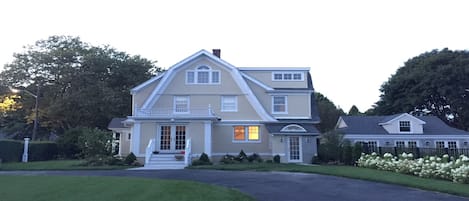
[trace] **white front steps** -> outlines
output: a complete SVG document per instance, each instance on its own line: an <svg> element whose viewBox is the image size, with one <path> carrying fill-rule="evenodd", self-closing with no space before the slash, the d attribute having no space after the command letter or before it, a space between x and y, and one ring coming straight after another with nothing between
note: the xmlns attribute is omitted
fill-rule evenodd
<svg viewBox="0 0 469 201"><path fill-rule="evenodd" d="M144 164L144 168L147 169L152 169L156 170L161 169L184 169L185 165L184 160L178 160L175 158L175 154L152 154L148 163Z"/></svg>

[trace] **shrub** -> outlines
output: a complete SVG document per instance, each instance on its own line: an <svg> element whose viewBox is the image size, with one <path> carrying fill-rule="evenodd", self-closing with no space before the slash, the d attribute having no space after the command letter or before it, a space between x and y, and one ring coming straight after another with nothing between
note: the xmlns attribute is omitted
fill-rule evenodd
<svg viewBox="0 0 469 201"><path fill-rule="evenodd" d="M251 162L259 162L259 163L263 162L263 160L257 153L253 153L253 154L247 157L248 161Z"/></svg>
<svg viewBox="0 0 469 201"><path fill-rule="evenodd" d="M276 163L280 163L280 154L279 156L278 154L273 157L273 162Z"/></svg>
<svg viewBox="0 0 469 201"><path fill-rule="evenodd" d="M406 174L414 175L425 178L431 178L449 180L461 183L469 183L469 157L462 155L458 159L449 160L450 158L447 154L442 157L431 156L417 159L413 159L413 154L409 154L403 153L396 157L389 153L385 153L383 157L378 156L375 152L371 154L363 154L357 162L360 167L372 168L380 170L391 171Z"/></svg>
<svg viewBox="0 0 469 201"><path fill-rule="evenodd" d="M241 150L237 157L234 159L240 162L245 162L243 161L247 160L247 156L243 150Z"/></svg>
<svg viewBox="0 0 469 201"><path fill-rule="evenodd" d="M28 155L29 161L39 161L52 160L57 158L58 152L58 148L57 143L53 142L35 141L34 141L29 144L29 151Z"/></svg>
<svg viewBox="0 0 469 201"><path fill-rule="evenodd" d="M361 155L363 152L363 147L361 143L355 143L352 149L352 160L354 164L355 164L357 160L361 157Z"/></svg>
<svg viewBox="0 0 469 201"><path fill-rule="evenodd" d="M112 146L111 141L112 143L112 135L108 132L97 129L83 128L82 133L78 138L78 145L81 150L82 154L85 158L105 156L110 156L111 154Z"/></svg>
<svg viewBox="0 0 469 201"><path fill-rule="evenodd" d="M23 150L23 144L21 141L7 140L0 140L0 160L1 158L3 162L17 162L21 161Z"/></svg>
<svg viewBox="0 0 469 201"><path fill-rule="evenodd" d="M270 159L266 160L266 163L272 163L274 162Z"/></svg>
<svg viewBox="0 0 469 201"><path fill-rule="evenodd" d="M133 152L132 152L126 156L123 162L124 164L128 165L132 165L137 159L135 155L134 156Z"/></svg>
<svg viewBox="0 0 469 201"><path fill-rule="evenodd" d="M227 154L225 155L221 158L220 163L225 164L232 164L240 162L234 159L236 158L236 157L232 155Z"/></svg>
<svg viewBox="0 0 469 201"><path fill-rule="evenodd" d="M78 144L78 140L79 136L81 136L83 132L83 128L73 128L64 132L64 134L57 139L58 153L60 158L72 159L83 158L80 155L82 151L79 146Z"/></svg>
<svg viewBox="0 0 469 201"><path fill-rule="evenodd" d="M212 165L212 163L211 163L209 158L207 154L203 153L202 153L198 160L196 160L192 161L192 165L194 166L203 165Z"/></svg>

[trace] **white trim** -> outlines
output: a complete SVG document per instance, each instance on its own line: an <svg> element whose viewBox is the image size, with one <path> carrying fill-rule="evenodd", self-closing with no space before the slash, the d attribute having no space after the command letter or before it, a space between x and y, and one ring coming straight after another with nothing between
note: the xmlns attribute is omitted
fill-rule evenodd
<svg viewBox="0 0 469 201"><path fill-rule="evenodd" d="M310 67L239 67L238 69L242 71L310 71Z"/></svg>
<svg viewBox="0 0 469 201"><path fill-rule="evenodd" d="M212 154L212 133L211 126L212 122L210 121L205 121L204 124L204 152L210 157Z"/></svg>
<svg viewBox="0 0 469 201"><path fill-rule="evenodd" d="M131 147L130 151L136 155L141 155L140 150L140 139L141 127L141 123L139 122L135 122L132 128L131 138L130 149Z"/></svg>
<svg viewBox="0 0 469 201"><path fill-rule="evenodd" d="M222 95L221 98L221 105L220 103L221 107L221 112L238 112L238 96L234 95ZM228 110L224 109L225 104L224 100L226 99L224 98L229 98L227 97L234 98L234 109L232 110Z"/></svg>
<svg viewBox="0 0 469 201"><path fill-rule="evenodd" d="M272 110L272 114L288 114L288 96L284 95L272 95L271 98L272 103L271 101L272 106L271 108ZM285 111L278 112L274 111L275 106L274 103L274 98L277 97L284 97L284 99Z"/></svg>
<svg viewBox="0 0 469 201"><path fill-rule="evenodd" d="M146 87L150 84L159 79L163 77L164 73L164 72L156 76L135 87L130 90L130 92L132 95L136 93Z"/></svg>
<svg viewBox="0 0 469 201"><path fill-rule="evenodd" d="M269 91L273 91L274 89L268 86L254 78L250 76L245 73L241 72L241 75L247 79L251 81L264 89L264 90Z"/></svg>
<svg viewBox="0 0 469 201"><path fill-rule="evenodd" d="M238 124L232 126L232 143L238 144L241 143L262 143L261 126L260 124L254 125L247 125L241 124L243 125ZM238 126L242 126L244 127L244 131L245 139L243 140L235 140L234 136L235 127ZM257 126L258 128L258 134L259 140L249 140L249 127L252 126Z"/></svg>
<svg viewBox="0 0 469 201"><path fill-rule="evenodd" d="M153 91L144 103L141 109L148 109L154 106L157 101L169 84L171 79L173 79L175 72L179 68L199 57L203 55L206 56L216 62L218 62L230 72L233 78L239 87L246 96L248 101L262 120L267 121L278 121L266 112L259 101L254 95L254 94L248 86L246 82L242 77L239 70L234 66L217 57L205 50L201 50L181 61L169 68L163 77L160 84Z"/></svg>

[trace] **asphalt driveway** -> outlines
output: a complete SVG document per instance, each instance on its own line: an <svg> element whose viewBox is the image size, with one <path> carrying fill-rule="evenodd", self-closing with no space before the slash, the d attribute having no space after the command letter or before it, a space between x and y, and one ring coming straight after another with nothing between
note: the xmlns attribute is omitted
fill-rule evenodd
<svg viewBox="0 0 469 201"><path fill-rule="evenodd" d="M150 178L188 180L202 182L237 189L247 194L251 195L260 201L303 201L307 200L330 201L340 200L359 201L394 201L398 200L427 201L469 201L467 198L440 193L427 191L394 185L329 176L313 174L280 172L227 171L207 170L187 170L134 170L130 171L126 170L86 171L12 171L0 172L0 175L8 174L25 175L64 175L87 176L120 176Z"/></svg>

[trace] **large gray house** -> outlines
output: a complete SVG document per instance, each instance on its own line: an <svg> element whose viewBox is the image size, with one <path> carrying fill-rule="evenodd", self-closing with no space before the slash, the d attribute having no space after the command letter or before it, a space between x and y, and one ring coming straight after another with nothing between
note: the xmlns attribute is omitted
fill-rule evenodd
<svg viewBox="0 0 469 201"><path fill-rule="evenodd" d="M415 116L405 113L387 116L341 116L337 121L336 130L344 134L344 139L348 139L353 143L361 142L368 143L369 148L380 147L433 148L448 148L452 149L461 148L469 148L469 132L451 127L446 124L436 116Z"/></svg>

